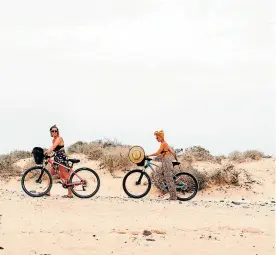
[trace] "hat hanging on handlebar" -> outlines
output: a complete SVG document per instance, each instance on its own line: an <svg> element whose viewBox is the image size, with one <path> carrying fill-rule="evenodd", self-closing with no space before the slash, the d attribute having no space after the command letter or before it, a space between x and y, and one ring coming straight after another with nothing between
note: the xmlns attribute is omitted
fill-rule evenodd
<svg viewBox="0 0 276 255"><path fill-rule="evenodd" d="M145 156L145 154L144 149L140 146L133 146L130 150L128 155L131 162L136 164L140 163L144 160Z"/></svg>

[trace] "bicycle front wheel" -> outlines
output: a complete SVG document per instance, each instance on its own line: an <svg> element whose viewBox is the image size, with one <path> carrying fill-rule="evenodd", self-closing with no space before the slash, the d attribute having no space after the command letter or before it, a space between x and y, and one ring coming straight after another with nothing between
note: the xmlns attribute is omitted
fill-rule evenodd
<svg viewBox="0 0 276 255"><path fill-rule="evenodd" d="M151 181L149 175L145 172L141 170L137 169L136 169L127 173L123 179L123 189L128 196L132 198L141 198L147 195L151 188Z"/></svg>
<svg viewBox="0 0 276 255"><path fill-rule="evenodd" d="M26 194L32 197L41 197L45 195L45 194L49 192L52 186L52 177L49 171L45 168L41 166L36 166L26 170L21 179L21 184L22 188Z"/></svg>
<svg viewBox="0 0 276 255"><path fill-rule="evenodd" d="M76 170L71 174L71 175L68 182L69 187L74 195L80 198L90 198L95 195L98 191L100 187L100 179L97 173L93 170L89 168L80 168Z"/></svg>
<svg viewBox="0 0 276 255"><path fill-rule="evenodd" d="M181 172L177 174L176 174L174 178L175 186L176 186L177 196L178 200L185 201L191 200L191 199L195 197L198 191L199 187L197 180L192 174L185 172Z"/></svg>

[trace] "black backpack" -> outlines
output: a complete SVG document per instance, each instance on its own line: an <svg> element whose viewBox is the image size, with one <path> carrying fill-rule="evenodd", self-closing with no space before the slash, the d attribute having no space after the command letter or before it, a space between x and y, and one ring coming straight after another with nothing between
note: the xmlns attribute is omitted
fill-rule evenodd
<svg viewBox="0 0 276 255"><path fill-rule="evenodd" d="M34 155L34 159L36 163L37 164L42 164L43 162L44 156L44 152L43 148L39 147L34 147L32 151L33 157Z"/></svg>

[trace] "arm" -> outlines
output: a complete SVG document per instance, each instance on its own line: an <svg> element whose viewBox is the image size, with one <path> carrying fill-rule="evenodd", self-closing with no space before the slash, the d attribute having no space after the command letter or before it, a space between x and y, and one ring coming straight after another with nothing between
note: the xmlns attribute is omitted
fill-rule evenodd
<svg viewBox="0 0 276 255"><path fill-rule="evenodd" d="M60 145L59 144L62 140L61 136L60 138L59 136L54 143L45 153L46 154L48 154L56 148L56 146Z"/></svg>
<svg viewBox="0 0 276 255"><path fill-rule="evenodd" d="M152 154L148 155L146 155L146 157L155 156L156 156L160 155L163 150L165 146L165 144L161 144L161 145L158 151Z"/></svg>
<svg viewBox="0 0 276 255"><path fill-rule="evenodd" d="M176 154L171 148L170 146L169 149L169 150L176 160L177 161L178 161L176 155Z"/></svg>

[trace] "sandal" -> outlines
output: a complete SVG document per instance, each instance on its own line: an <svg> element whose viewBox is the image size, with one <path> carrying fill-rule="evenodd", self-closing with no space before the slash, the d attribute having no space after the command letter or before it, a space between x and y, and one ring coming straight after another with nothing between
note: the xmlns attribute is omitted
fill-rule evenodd
<svg viewBox="0 0 276 255"><path fill-rule="evenodd" d="M164 200L174 201L177 201L177 198L172 198L170 197Z"/></svg>
<svg viewBox="0 0 276 255"><path fill-rule="evenodd" d="M63 195L62 198L73 198L73 196L65 195Z"/></svg>
<svg viewBox="0 0 276 255"><path fill-rule="evenodd" d="M158 195L158 198L162 198L168 193L162 193Z"/></svg>

